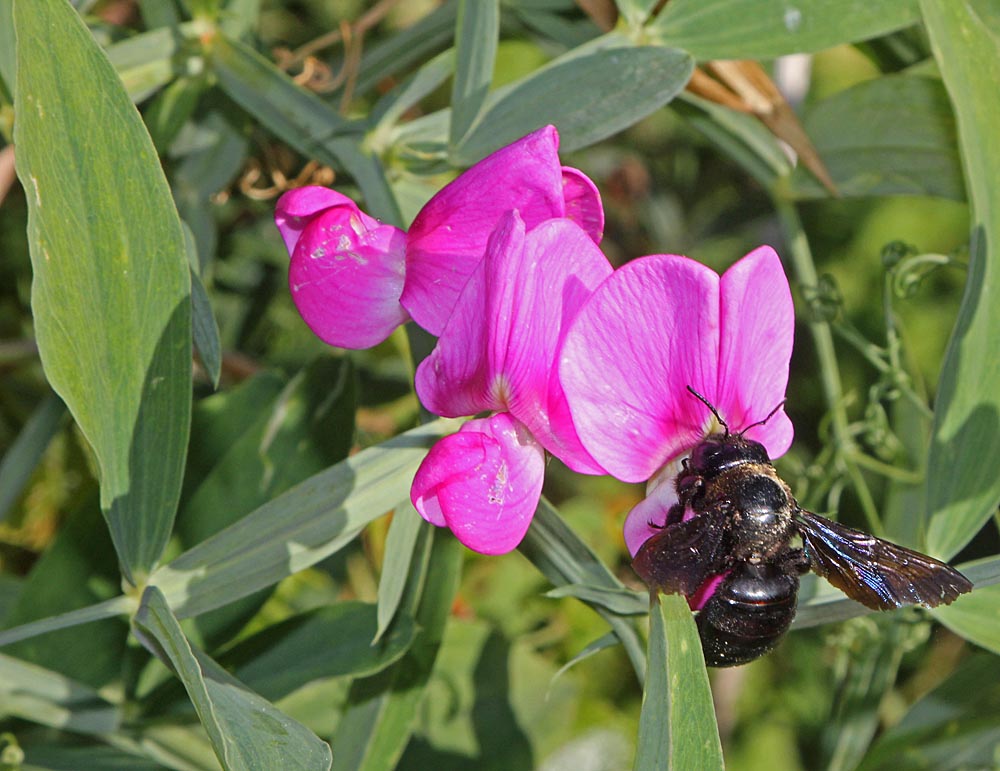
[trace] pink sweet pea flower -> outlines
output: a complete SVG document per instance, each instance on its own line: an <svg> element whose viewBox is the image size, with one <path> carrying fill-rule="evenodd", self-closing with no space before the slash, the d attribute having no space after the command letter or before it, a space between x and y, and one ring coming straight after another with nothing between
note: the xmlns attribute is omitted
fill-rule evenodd
<svg viewBox="0 0 1000 771"><path fill-rule="evenodd" d="M503 217L486 245L485 256L467 282L433 352L421 363L416 374L416 390L423 404L433 413L450 418L489 412L491 416L466 422L460 431L437 442L420 466L411 489L411 501L423 517L435 525L449 527L465 546L485 554L504 554L517 546L527 530L540 497L547 449L579 473L605 473L580 443L554 365L568 325L590 294L613 270L588 233L567 218L547 221L530 230L516 211Z"/></svg>
<svg viewBox="0 0 1000 771"><path fill-rule="evenodd" d="M304 320L319 337L331 345L356 349L377 345L410 317L435 336L440 334L465 283L481 259L489 236L504 213L517 209L528 230L549 219L567 217L582 226L596 244L603 235L603 210L595 185L578 170L560 165L558 157L558 133L549 125L501 149L469 168L435 195L417 215L408 231L385 225L363 213L351 199L326 188L311 186L288 191L279 199L274 218L291 257L289 280L292 296Z"/></svg>
<svg viewBox="0 0 1000 771"><path fill-rule="evenodd" d="M777 254L766 245L751 252L720 277L714 271L690 259L674 255L649 255L626 264L598 287L578 315L566 338L561 356L560 377L581 442L594 459L612 475L627 482L648 481L647 498L631 510L625 525L625 541L633 556L645 540L657 532L649 522L661 523L677 496L673 483L683 456L719 426L707 407L687 390L689 386L708 398L734 433L762 419L784 399L794 332L794 312L788 283ZM747 431L747 437L763 443L772 459L783 454L791 444L794 428L781 408L768 421Z"/></svg>

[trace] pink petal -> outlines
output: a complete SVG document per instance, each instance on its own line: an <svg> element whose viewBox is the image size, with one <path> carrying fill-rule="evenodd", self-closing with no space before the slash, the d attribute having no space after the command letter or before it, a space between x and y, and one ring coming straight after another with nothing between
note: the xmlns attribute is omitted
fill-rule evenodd
<svg viewBox="0 0 1000 771"><path fill-rule="evenodd" d="M344 348L367 348L380 342L409 317L399 303L404 271L404 234L395 227L381 225L347 205L330 208L312 218L297 238L289 272L289 282L292 295L302 317L314 332L327 343Z"/></svg>
<svg viewBox="0 0 1000 771"><path fill-rule="evenodd" d="M503 554L517 547L529 527L540 497L544 470L544 451L522 425L504 412L487 419L468 421L457 434L443 438L433 447L416 474L411 491L411 501L423 517L434 524L447 526L464 545L483 554Z"/></svg>
<svg viewBox="0 0 1000 771"><path fill-rule="evenodd" d="M715 405L734 432L761 420L784 399L794 335L794 309L787 279L778 256L772 248L764 246L753 251L730 268L721 279L721 324L719 374ZM792 423L782 408L762 426L751 429L747 436L765 444L771 458L781 456L791 444L793 433Z"/></svg>
<svg viewBox="0 0 1000 771"><path fill-rule="evenodd" d="M564 216L580 225L595 243L600 243L604 227L604 212L599 192L595 184L579 170L571 167L563 167Z"/></svg>
<svg viewBox="0 0 1000 771"><path fill-rule="evenodd" d="M575 470L585 473L602 474L603 470L584 449L578 437L557 374L556 355L570 323L597 286L613 272L610 264L586 232L568 218L544 222L527 234L523 249L498 254L488 253L485 262L496 304L491 304L488 311L494 343L495 370L508 390L507 403L512 414L524 423L547 449Z"/></svg>
<svg viewBox="0 0 1000 771"><path fill-rule="evenodd" d="M648 492L647 497L634 506L627 516L623 530L624 540L631 556L634 557L644 542L661 531L669 509L679 501L673 481L666 481ZM679 462L675 467L679 469Z"/></svg>
<svg viewBox="0 0 1000 771"><path fill-rule="evenodd" d="M415 378L415 388L421 403L434 414L450 417L458 417L486 411L506 411L509 391L505 382L499 377L497 357L493 355L498 346L501 350L506 341L496 341L496 319L492 307L503 302L492 294L493 290L510 292L512 288L496 284L489 275L488 267L521 253L524 247L524 224L516 214L509 212L490 237L484 258L464 288L434 350L418 367ZM509 329L504 328L503 335L509 334Z"/></svg>
<svg viewBox="0 0 1000 771"><path fill-rule="evenodd" d="M712 399L717 378L719 327L719 277L706 266L676 255L654 255L633 260L603 282L584 306L568 334L561 354L560 375L580 439L595 460L616 478L632 482L646 480L667 461L694 445L705 433L705 408L685 390L689 385Z"/></svg>
<svg viewBox="0 0 1000 771"><path fill-rule="evenodd" d="M296 243L303 230L316 215L328 209L342 206L358 218L366 229L376 229L380 223L362 212L351 199L337 192L324 187L314 186L305 186L288 191L279 198L275 211L275 222L290 255L294 253Z"/></svg>
<svg viewBox="0 0 1000 771"><path fill-rule="evenodd" d="M418 214L410 228L407 243L407 281L401 300L416 322L433 334L440 335L462 288L482 257L488 238L502 215L510 210L518 210L528 229L547 219L563 216L565 208L562 171L557 154L558 136L554 127L548 126L534 132L478 162L437 193Z"/></svg>

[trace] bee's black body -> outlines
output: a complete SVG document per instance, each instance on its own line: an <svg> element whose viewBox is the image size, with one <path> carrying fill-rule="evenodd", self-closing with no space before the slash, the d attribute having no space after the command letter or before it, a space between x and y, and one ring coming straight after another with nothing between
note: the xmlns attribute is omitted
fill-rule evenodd
<svg viewBox="0 0 1000 771"><path fill-rule="evenodd" d="M675 481L679 501L670 510L660 532L646 541L635 556L633 568L651 587L691 597L708 579L725 573L725 577L701 609L697 621L706 661L711 666L729 666L746 663L772 650L791 623L795 613L799 576L812 569L856 600L874 609L885 610L911 604L930 606L949 603L973 586L962 574L936 560L800 509L788 486L778 476L762 444L731 433L711 435L694 448ZM795 535L802 537L802 548L790 546ZM685 511L694 515L684 520Z"/></svg>

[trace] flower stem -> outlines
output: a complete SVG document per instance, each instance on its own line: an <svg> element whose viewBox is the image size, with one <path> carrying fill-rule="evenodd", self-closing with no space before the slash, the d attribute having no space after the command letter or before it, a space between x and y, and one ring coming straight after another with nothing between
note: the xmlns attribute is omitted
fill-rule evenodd
<svg viewBox="0 0 1000 771"><path fill-rule="evenodd" d="M852 438L844 402L832 331L829 323L817 320L807 322L813 339L819 366L820 379L829 413L831 429L835 444L835 457L852 482L870 528L875 535L881 535L883 528L870 491L861 471L853 459L855 444ZM811 250L795 204L777 193L773 195L774 206L788 245L791 265L795 278L800 286L810 287L818 285L818 278Z"/></svg>

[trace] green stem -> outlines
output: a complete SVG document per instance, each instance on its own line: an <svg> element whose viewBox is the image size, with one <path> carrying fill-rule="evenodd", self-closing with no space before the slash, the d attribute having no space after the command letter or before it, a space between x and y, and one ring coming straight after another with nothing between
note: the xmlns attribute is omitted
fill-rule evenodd
<svg viewBox="0 0 1000 771"><path fill-rule="evenodd" d="M870 529L877 535L882 532L882 525L874 504L874 500L860 470L850 457L854 454L855 444L851 435L844 402L832 331L829 323L811 320L808 324L817 354L821 384L829 413L837 460L844 468L856 491ZM817 286L818 278L811 250L795 205L776 193L772 199L789 248L791 265L796 279L801 286Z"/></svg>

